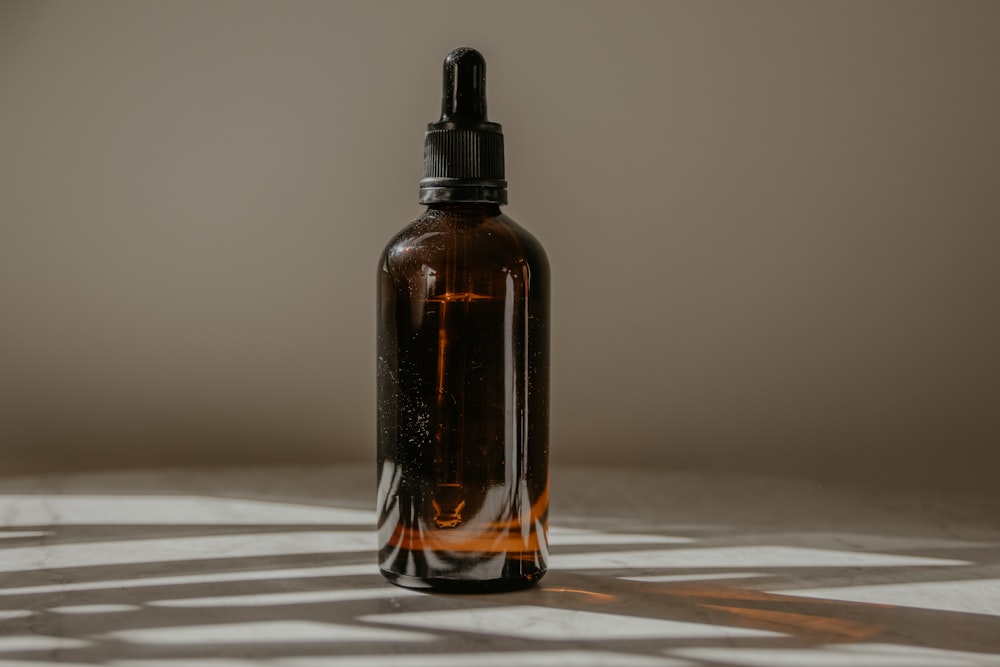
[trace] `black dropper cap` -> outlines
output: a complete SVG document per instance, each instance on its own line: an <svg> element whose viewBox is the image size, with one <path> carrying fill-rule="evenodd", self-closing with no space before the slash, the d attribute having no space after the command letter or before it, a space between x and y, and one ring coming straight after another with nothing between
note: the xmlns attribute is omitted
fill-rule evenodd
<svg viewBox="0 0 1000 667"><path fill-rule="evenodd" d="M452 202L507 203L502 130L500 124L486 121L485 58L473 48L461 47L448 54L444 61L442 110L440 120L429 124L425 135L424 172L420 185L420 203L425 204Z"/></svg>

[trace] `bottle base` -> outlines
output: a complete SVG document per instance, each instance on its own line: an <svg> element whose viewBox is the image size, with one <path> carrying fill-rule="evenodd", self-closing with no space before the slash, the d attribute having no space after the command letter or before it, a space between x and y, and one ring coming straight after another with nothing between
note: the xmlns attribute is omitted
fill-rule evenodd
<svg viewBox="0 0 1000 667"><path fill-rule="evenodd" d="M517 577L486 580L467 580L432 577L425 578L399 574L379 568L381 573L389 582L405 588L445 593L472 594L506 592L520 590L532 587L544 576L545 571L522 575Z"/></svg>

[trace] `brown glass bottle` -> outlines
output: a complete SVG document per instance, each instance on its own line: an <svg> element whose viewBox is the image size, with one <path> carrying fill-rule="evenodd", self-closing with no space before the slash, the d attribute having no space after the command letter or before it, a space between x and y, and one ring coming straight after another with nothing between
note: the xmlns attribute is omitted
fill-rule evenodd
<svg viewBox="0 0 1000 667"><path fill-rule="evenodd" d="M548 340L549 280L547 259L538 241L499 210L506 201L501 142L499 163L481 147L499 137L499 125L485 122L485 96L481 85L474 100L483 107L463 117L462 82L484 82L484 65L478 52L464 49L451 53L445 64L445 111L427 134L470 129L492 136L478 137L479 149L456 157L445 154L457 142L428 138L420 200L428 205L426 212L389 242L380 260L378 304L378 533L380 569L389 580L404 586L471 592L518 588L534 584L546 571L548 494ZM437 162L445 164L445 176L435 171ZM449 96L449 74L454 88Z"/></svg>

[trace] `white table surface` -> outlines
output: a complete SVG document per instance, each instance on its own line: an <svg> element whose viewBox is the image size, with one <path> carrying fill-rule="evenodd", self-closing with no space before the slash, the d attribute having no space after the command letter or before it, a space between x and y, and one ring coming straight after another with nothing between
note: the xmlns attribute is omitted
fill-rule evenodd
<svg viewBox="0 0 1000 667"><path fill-rule="evenodd" d="M551 570L537 589L494 595L438 595L404 590L383 582L374 562L374 466L176 470L0 479L0 665L187 665L203 667L392 665L457 667L655 665L694 666L872 665L882 667L1000 665L1000 502L980 498L942 499L835 491L801 481L641 471L556 468L552 479Z"/></svg>

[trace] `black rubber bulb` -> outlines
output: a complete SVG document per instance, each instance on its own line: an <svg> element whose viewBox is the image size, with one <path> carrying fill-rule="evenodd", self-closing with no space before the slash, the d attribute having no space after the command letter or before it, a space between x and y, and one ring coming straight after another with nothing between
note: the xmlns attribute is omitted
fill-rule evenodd
<svg viewBox="0 0 1000 667"><path fill-rule="evenodd" d="M486 86L485 59L477 50L467 47L460 47L449 53L444 62L442 111L440 120L448 122L486 122Z"/></svg>

